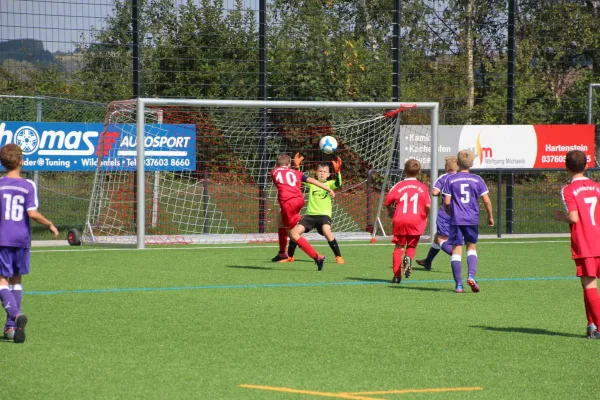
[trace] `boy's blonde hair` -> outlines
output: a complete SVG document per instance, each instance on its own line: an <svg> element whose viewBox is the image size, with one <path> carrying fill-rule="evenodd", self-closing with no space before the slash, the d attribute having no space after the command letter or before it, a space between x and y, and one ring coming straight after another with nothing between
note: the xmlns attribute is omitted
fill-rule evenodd
<svg viewBox="0 0 600 400"><path fill-rule="evenodd" d="M291 157L289 155L285 154L281 154L277 156L277 166L290 166L291 161Z"/></svg>
<svg viewBox="0 0 600 400"><path fill-rule="evenodd" d="M406 175L406 176L411 178L416 177L418 176L420 172L421 166L419 161L415 159L410 159L405 162L404 170Z"/></svg>
<svg viewBox="0 0 600 400"><path fill-rule="evenodd" d="M457 163L460 170L466 170L470 169L473 165L473 160L474 162L475 157L474 153L470 150L460 150L457 156Z"/></svg>
<svg viewBox="0 0 600 400"><path fill-rule="evenodd" d="M455 156L448 156L446 157L445 158L445 167L446 171L448 171L457 172L458 168L457 157Z"/></svg>

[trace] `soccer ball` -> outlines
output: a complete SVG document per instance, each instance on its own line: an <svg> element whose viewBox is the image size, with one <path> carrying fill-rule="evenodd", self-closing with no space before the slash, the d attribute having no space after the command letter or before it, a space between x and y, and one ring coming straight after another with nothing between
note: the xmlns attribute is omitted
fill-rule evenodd
<svg viewBox="0 0 600 400"><path fill-rule="evenodd" d="M336 151L338 145L337 141L334 137L330 136L325 136L320 140L319 145L319 147L322 152L326 154L331 154Z"/></svg>

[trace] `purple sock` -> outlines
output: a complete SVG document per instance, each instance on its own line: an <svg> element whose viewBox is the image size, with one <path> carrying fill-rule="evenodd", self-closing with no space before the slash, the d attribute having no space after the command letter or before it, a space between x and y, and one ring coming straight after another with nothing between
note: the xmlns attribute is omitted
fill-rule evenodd
<svg viewBox="0 0 600 400"><path fill-rule="evenodd" d="M454 279L457 285L462 285L461 256L459 255L452 255L451 267L452 269Z"/></svg>
<svg viewBox="0 0 600 400"><path fill-rule="evenodd" d="M441 243L440 247L446 254L451 255L452 255L452 245L447 242L449 241L445 241Z"/></svg>
<svg viewBox="0 0 600 400"><path fill-rule="evenodd" d="M19 283L19 285L15 285L15 286L9 285L9 289L12 293L15 299L17 305L20 310L21 306L21 299L22 287ZM11 318L7 316L7 319L4 328L5 331L12 328L13 330L16 326L16 322L14 318ZM18 289L15 289L16 286Z"/></svg>
<svg viewBox="0 0 600 400"><path fill-rule="evenodd" d="M426 263L431 264L431 263L435 257L436 257L440 250L439 246L434 243L431 246L427 256L425 260Z"/></svg>
<svg viewBox="0 0 600 400"><path fill-rule="evenodd" d="M468 276L475 277L477 270L477 265L478 261L477 252L474 250L470 250L472 251L468 251L467 255L468 275Z"/></svg>
<svg viewBox="0 0 600 400"><path fill-rule="evenodd" d="M8 286L2 286L0 289L0 299L1 303L7 314L9 319L16 319L20 312L15 299L13 295Z"/></svg>

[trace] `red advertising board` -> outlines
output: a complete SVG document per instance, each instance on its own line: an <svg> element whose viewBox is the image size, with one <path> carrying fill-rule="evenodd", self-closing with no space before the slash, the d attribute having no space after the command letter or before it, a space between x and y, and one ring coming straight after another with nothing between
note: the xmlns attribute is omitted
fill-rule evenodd
<svg viewBox="0 0 600 400"><path fill-rule="evenodd" d="M565 156L568 151L573 150L581 150L587 155L588 167L593 167L595 164L594 156L595 142L594 138L595 134L595 125L533 125L537 136L537 154L534 168L565 168Z"/></svg>

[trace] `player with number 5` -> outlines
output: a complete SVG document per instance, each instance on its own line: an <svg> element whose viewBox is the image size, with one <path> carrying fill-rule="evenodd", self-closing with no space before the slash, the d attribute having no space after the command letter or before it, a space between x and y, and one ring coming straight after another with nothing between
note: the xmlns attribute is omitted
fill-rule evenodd
<svg viewBox="0 0 600 400"><path fill-rule="evenodd" d="M584 296L584 301L588 323L587 330L587 337L593 339L600 339L600 334L597 329L600 322L600 295L597 288L597 277L600 277L600 208L598 204L600 200L600 185L583 175L587 165L587 160L584 152L577 150L571 150L566 155L566 170L572 179L571 183L562 188L561 195L567 214L557 209L554 213L554 219L570 224L571 238L571 253L576 266L576 275L580 277Z"/></svg>
<svg viewBox="0 0 600 400"><path fill-rule="evenodd" d="M322 270L324 263L325 257L318 254L307 240L292 230L301 220L300 212L305 202L303 193L300 186L304 182L314 185L328 192L331 198L335 197L334 191L328 186L314 178L308 177L301 172L290 168L291 160L290 156L286 154L280 154L277 158L277 166L271 172L271 176L278 192L278 200L280 207L280 214L278 218L279 253L272 261L289 258L286 252L288 234L308 256L314 259L317 265L318 271Z"/></svg>
<svg viewBox="0 0 600 400"><path fill-rule="evenodd" d="M457 156L458 171L455 175L447 179L442 192L445 196L443 202L446 210L450 216L450 233L448 241L452 246L451 266L456 286L454 290L458 293L463 293L462 268L462 246L464 241L467 248L467 258L468 276L467 283L471 288L473 292L479 292L480 289L475 279L478 261L476 246L478 239L479 215L479 197L482 198L488 217L488 226L494 226L491 201L488 194L488 188L481 177L470 172L475 156L471 150L460 150Z"/></svg>
<svg viewBox="0 0 600 400"><path fill-rule="evenodd" d="M0 163L6 170L6 175L0 178L0 299L7 314L7 319L4 329L4 339L11 339L16 343L23 343L25 339L25 327L28 318L21 311L22 285L22 275L29 274L30 264L30 246L31 242L29 218L49 228L56 239L58 235L58 231L55 226L37 211L38 205L37 188L33 181L21 178L20 171L23 164L22 150L17 144L6 144L0 150Z"/></svg>

